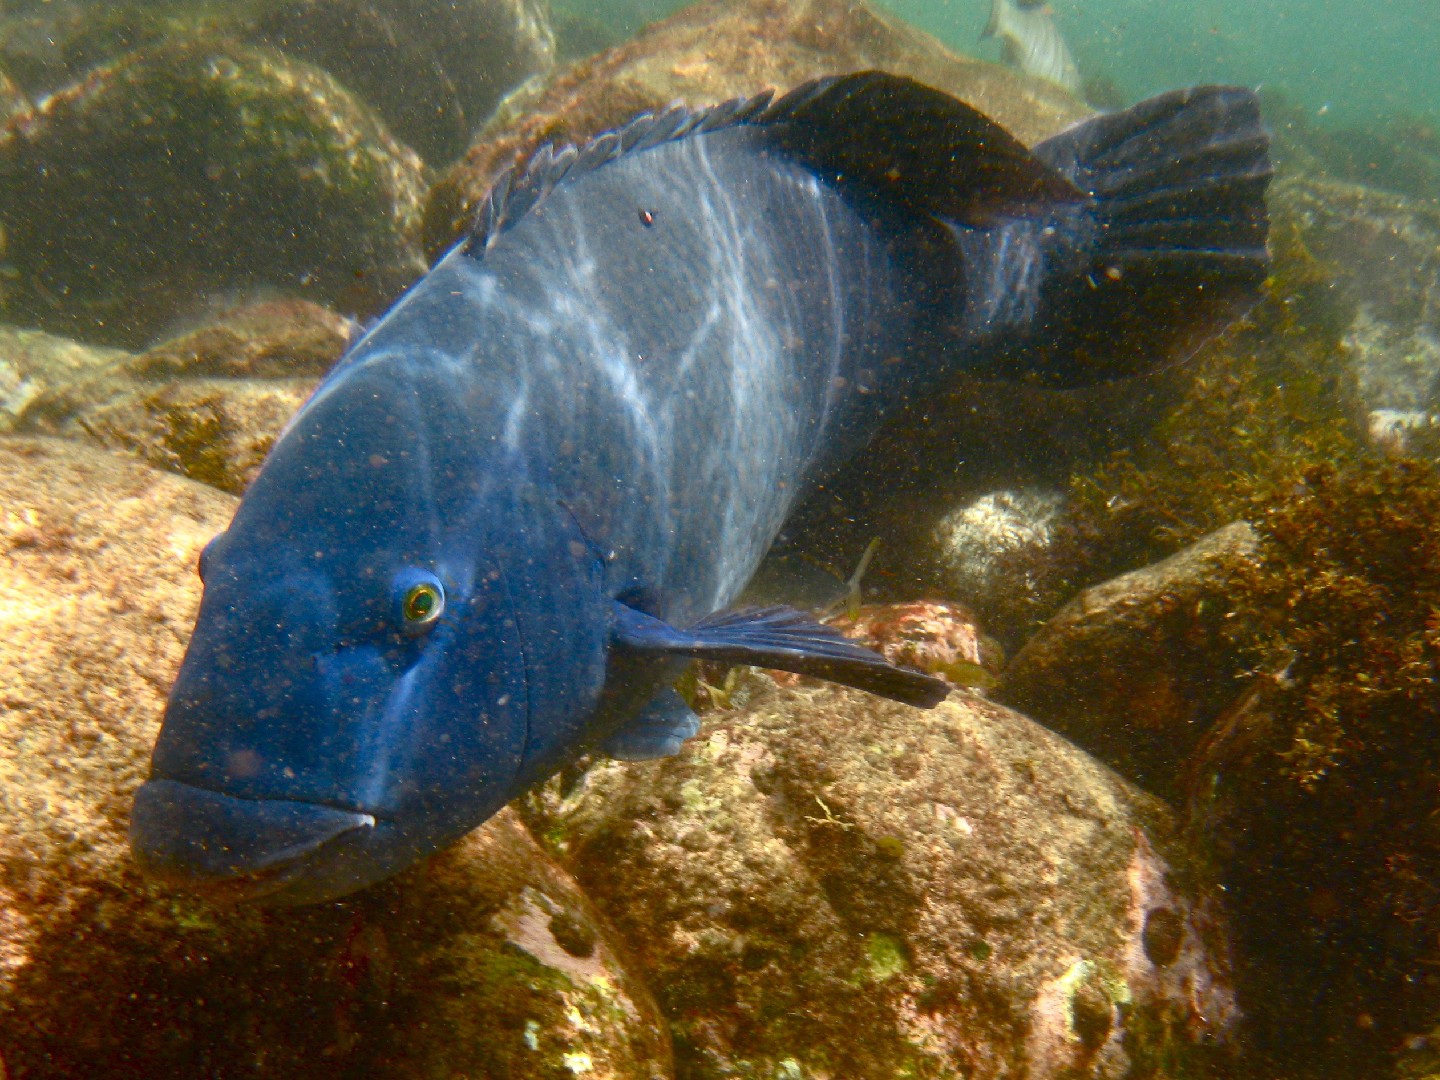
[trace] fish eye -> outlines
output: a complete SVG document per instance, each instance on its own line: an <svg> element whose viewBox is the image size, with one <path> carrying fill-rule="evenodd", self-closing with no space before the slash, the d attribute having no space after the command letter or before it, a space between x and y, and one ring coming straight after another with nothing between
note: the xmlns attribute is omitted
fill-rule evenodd
<svg viewBox="0 0 1440 1080"><path fill-rule="evenodd" d="M396 590L399 624L406 634L418 634L429 630L442 615L445 607L445 593L442 583L431 573L417 569L408 569L397 575Z"/></svg>

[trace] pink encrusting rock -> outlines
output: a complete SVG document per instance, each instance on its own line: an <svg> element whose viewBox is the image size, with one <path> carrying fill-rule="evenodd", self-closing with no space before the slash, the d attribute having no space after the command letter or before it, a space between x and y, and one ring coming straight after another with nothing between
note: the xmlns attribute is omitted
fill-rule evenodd
<svg viewBox="0 0 1440 1080"><path fill-rule="evenodd" d="M739 1074L890 1078L897 1074L1000 1078L1170 1076L1175 1062L1202 1072L1235 1034L1225 923L1206 893L1185 886L1169 812L1059 737L1022 717L963 690L929 713L829 685L784 686L755 673L731 681L729 708L707 712L705 729L681 756L648 766L600 764L532 796L526 815L626 938L676 1032L680 1066L697 1078Z"/></svg>

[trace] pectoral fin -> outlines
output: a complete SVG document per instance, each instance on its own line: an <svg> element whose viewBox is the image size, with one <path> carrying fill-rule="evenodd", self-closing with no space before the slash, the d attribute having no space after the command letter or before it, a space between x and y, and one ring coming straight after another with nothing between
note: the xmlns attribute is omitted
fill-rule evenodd
<svg viewBox="0 0 1440 1080"><path fill-rule="evenodd" d="M712 614L683 631L616 601L613 637L618 645L640 652L686 656L733 664L747 664L795 672L831 680L918 707L929 708L938 704L949 692L943 680L893 665L879 654L845 638L839 632L794 609L783 607L749 608Z"/></svg>

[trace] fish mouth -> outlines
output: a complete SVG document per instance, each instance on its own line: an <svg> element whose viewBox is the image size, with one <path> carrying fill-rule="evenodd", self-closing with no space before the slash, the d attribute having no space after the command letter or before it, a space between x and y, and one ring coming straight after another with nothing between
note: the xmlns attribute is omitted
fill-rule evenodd
<svg viewBox="0 0 1440 1080"><path fill-rule="evenodd" d="M131 849L140 868L152 879L223 902L255 901L282 891L344 838L376 827L376 818L369 814L312 802L241 798L172 780L157 779L146 782L136 791L130 829Z"/></svg>

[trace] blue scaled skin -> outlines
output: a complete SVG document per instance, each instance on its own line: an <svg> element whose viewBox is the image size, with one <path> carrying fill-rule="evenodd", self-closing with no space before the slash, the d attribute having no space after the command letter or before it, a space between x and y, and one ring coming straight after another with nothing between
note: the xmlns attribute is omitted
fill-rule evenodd
<svg viewBox="0 0 1440 1080"><path fill-rule="evenodd" d="M899 401L937 391L957 369L990 368L1067 383L1179 356L1251 303L1265 272L1264 185L1270 171L1252 94L1221 88L1171 96L1073 130L1032 153L966 106L903 78L870 72L809 85L785 97L644 117L574 153L547 154L492 192L477 233L448 254L334 369L283 434L227 529L204 550L202 608L132 817L133 850L151 875L217 896L293 904L330 900L386 878L456 839L590 746L633 758L673 752L696 724L669 686L688 656L789 667L927 707L945 695L943 683L896 667L789 609L727 612L802 494L872 436ZM1127 360L1111 355L1128 334Z"/></svg>

